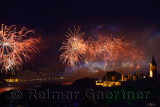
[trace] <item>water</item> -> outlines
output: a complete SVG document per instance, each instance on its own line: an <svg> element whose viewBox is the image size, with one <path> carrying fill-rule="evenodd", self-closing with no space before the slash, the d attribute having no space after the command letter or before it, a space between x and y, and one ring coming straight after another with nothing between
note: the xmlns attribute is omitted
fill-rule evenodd
<svg viewBox="0 0 160 107"><path fill-rule="evenodd" d="M23 89L19 87L3 87L1 88L0 89L0 94L6 91L7 91L15 89Z"/></svg>

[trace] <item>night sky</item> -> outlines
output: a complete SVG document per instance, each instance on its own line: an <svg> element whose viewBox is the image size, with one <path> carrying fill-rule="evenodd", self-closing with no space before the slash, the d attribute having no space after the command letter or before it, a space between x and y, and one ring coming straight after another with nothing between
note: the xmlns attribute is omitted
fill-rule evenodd
<svg viewBox="0 0 160 107"><path fill-rule="evenodd" d="M85 1L79 0L49 0L51 1L45 0L11 0L11 1L7 0L3 0L0 4L1 4L0 9L0 23L10 26L11 25L16 25L19 27L25 26L30 29L34 29L36 32L35 37L42 37L42 43L38 45L40 49L40 53L37 53L34 57L33 55L32 61L26 62L41 67L48 67L49 70L51 66L63 70L64 66L59 61L59 56L62 52L58 50L65 39L65 34L68 28L73 28L74 25L81 26L82 31L86 32L86 37L91 36L95 37L96 34L104 33L108 34L112 34L118 36L123 36L127 40L136 44L137 48L141 49L144 53L146 60L147 68L144 69L149 71L149 64L152 55L154 55L159 67L160 63L160 42L159 44L160 38L160 4L158 1L150 0L98 0L92 1L94 0L83 0Z"/></svg>

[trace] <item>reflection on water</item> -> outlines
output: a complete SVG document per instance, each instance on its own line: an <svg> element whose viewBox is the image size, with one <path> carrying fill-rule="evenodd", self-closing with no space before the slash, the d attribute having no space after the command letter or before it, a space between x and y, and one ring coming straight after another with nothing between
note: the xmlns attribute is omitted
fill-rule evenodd
<svg viewBox="0 0 160 107"><path fill-rule="evenodd" d="M0 93L5 92L3 91L8 91L14 89L21 89L18 87L2 87L4 88L0 88Z"/></svg>

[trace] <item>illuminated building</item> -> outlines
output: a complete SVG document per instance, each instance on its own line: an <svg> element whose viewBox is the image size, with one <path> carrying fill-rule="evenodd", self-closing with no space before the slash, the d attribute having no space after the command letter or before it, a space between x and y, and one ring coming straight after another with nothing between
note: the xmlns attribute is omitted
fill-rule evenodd
<svg viewBox="0 0 160 107"><path fill-rule="evenodd" d="M112 72L107 72L105 76L101 79L97 81L96 80L96 85L100 85L104 87L108 87L119 86L121 85L123 81L134 81L146 78L145 74L141 74L138 72L135 73L130 75L128 73L128 76L124 76L121 74L114 71L110 71ZM155 60L153 55L150 65L149 77L151 78L155 77L154 78L158 76L156 66L157 66L157 62L156 64Z"/></svg>
<svg viewBox="0 0 160 107"><path fill-rule="evenodd" d="M14 79L5 79L6 82L18 82L18 79L16 78Z"/></svg>
<svg viewBox="0 0 160 107"><path fill-rule="evenodd" d="M128 79L121 74L114 71L110 71L112 72L107 72L105 76L101 79L97 81L96 80L96 85L100 85L104 87L111 87L116 86L120 86L122 81L126 81Z"/></svg>
<svg viewBox="0 0 160 107"><path fill-rule="evenodd" d="M151 77L152 78L157 76L157 68L156 70L157 63L156 63L153 55L152 58L150 65L149 77Z"/></svg>
<svg viewBox="0 0 160 107"><path fill-rule="evenodd" d="M110 71L112 72L107 72L105 76L101 79L97 81L96 80L96 85L100 85L104 87L111 87L118 86L122 85L122 82L129 81L134 81L146 78L144 74L141 74L138 72L135 73L127 76L124 76L124 75L114 71Z"/></svg>

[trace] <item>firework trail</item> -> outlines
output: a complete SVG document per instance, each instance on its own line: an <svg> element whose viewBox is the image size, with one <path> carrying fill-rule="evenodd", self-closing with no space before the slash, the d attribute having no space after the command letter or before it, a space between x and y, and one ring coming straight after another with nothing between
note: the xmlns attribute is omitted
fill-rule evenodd
<svg viewBox="0 0 160 107"><path fill-rule="evenodd" d="M39 50L35 46L40 40L36 38L31 38L27 39L27 35L31 34L29 33L34 33L34 31L33 30L29 30L25 27L24 27L19 31L18 32L15 25L13 25L9 27L5 26L2 23L2 27L0 31L0 50L1 64L2 68L1 71L5 70L6 72L8 71L12 71L13 73L15 69L19 70L19 69L22 65L23 61L23 57L25 60L30 59L29 54L30 53L34 51L35 52Z"/></svg>
<svg viewBox="0 0 160 107"><path fill-rule="evenodd" d="M63 43L61 48L60 49L60 50L64 50L59 59L64 61L62 62L73 68L79 65L81 64L79 63L84 63L89 64L92 69L93 69L92 62L104 61L104 69L109 65L115 67L115 66L119 66L119 65L123 66L130 68L134 66L138 69L140 68L140 63L144 62L143 61L143 53L137 49L136 49L129 43L123 40L123 38L110 37L106 36L99 36L98 40L94 40L91 38L85 41L83 38L84 34L84 32L82 33L80 33L80 27L76 28L74 26L74 31L72 32L69 28L69 33L66 34L67 40L64 42ZM115 64L120 64L118 65Z"/></svg>

